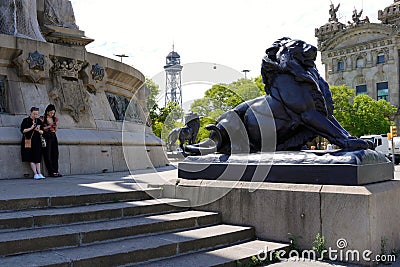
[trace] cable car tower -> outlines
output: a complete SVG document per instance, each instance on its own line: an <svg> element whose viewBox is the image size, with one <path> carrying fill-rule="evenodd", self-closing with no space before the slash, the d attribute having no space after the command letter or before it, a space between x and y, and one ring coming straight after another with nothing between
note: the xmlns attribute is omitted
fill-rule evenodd
<svg viewBox="0 0 400 267"><path fill-rule="evenodd" d="M165 102L165 107L170 102L174 102L178 104L178 105L182 107L182 93L181 76L181 72L184 67L180 65L180 55L174 51L174 44L172 50L166 58L166 64L164 67L166 74L166 79Z"/></svg>

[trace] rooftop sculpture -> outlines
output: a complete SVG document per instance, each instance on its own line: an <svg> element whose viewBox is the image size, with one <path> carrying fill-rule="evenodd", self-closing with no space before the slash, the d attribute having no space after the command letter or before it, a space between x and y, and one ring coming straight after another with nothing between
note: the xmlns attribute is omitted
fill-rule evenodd
<svg viewBox="0 0 400 267"><path fill-rule="evenodd" d="M336 14L337 13L340 6L340 2L335 9L333 4L330 5L329 13L330 15L329 22L338 22L338 20Z"/></svg>
<svg viewBox="0 0 400 267"><path fill-rule="evenodd" d="M349 20L348 24L351 25L358 25L362 23L370 23L368 16L365 17L365 19L360 19L363 12L363 10L362 8L360 12L356 11L358 10L356 9L353 10L352 19L354 21L350 22Z"/></svg>

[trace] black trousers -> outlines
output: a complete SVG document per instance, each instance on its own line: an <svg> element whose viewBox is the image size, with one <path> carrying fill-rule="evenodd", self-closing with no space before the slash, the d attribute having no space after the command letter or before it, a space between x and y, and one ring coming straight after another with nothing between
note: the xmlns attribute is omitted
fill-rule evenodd
<svg viewBox="0 0 400 267"><path fill-rule="evenodd" d="M46 167L48 171L49 175L53 175L54 173L58 173L58 167L59 169L58 163L59 157L58 142L57 137L55 133L50 132L45 134L46 143L47 143L46 147L45 147L43 152L44 160Z"/></svg>

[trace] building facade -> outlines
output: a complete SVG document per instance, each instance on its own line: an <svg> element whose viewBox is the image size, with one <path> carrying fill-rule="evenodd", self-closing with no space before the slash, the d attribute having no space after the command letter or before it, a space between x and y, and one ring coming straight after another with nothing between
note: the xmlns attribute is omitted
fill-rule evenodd
<svg viewBox="0 0 400 267"><path fill-rule="evenodd" d="M329 11L330 15L329 22L315 30L315 35L318 39L318 47L321 54L321 60L325 67L325 78L330 85L346 85L356 90L356 94L367 94L376 100L383 99L398 107L400 106L399 69L400 29L400 0L394 0L393 4L383 9L378 11L378 19L381 23L370 23L369 18L367 17L362 18L362 9L359 13L356 9L353 12L352 21L345 24L337 20L336 13L341 5L335 6L331 4Z"/></svg>

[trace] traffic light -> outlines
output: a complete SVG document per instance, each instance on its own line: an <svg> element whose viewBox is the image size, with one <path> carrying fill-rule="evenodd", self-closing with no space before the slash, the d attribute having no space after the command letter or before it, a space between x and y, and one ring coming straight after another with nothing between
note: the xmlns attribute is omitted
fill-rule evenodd
<svg viewBox="0 0 400 267"><path fill-rule="evenodd" d="M396 126L390 126L390 132L392 137L396 137L397 135L397 130Z"/></svg>
<svg viewBox="0 0 400 267"><path fill-rule="evenodd" d="M387 139L390 140L392 139L392 135L389 131L389 133L387 133Z"/></svg>

